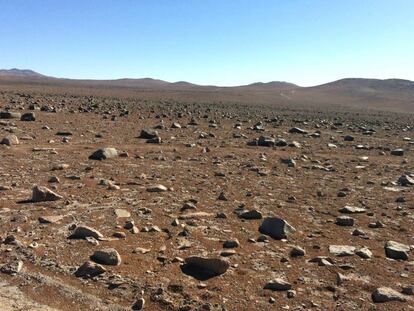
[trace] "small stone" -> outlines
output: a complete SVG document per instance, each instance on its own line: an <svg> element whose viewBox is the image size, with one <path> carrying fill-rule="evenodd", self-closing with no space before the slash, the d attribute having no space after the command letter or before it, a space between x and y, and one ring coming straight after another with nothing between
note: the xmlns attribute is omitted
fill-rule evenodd
<svg viewBox="0 0 414 311"><path fill-rule="evenodd" d="M42 216L38 219L40 223L47 224L57 223L58 222L64 218L64 216L58 215L52 215L48 216Z"/></svg>
<svg viewBox="0 0 414 311"><path fill-rule="evenodd" d="M7 274L11 275L15 275L19 273L22 270L23 266L23 261L19 260L11 262L10 262L2 266L0 269L1 272Z"/></svg>
<svg viewBox="0 0 414 311"><path fill-rule="evenodd" d="M406 287L408 286L402 288L402 294L411 296L414 295L414 287Z"/></svg>
<svg viewBox="0 0 414 311"><path fill-rule="evenodd" d="M91 261L87 261L75 271L74 275L77 277L81 277L88 278L96 276L104 273L106 270L102 265L95 263Z"/></svg>
<svg viewBox="0 0 414 311"><path fill-rule="evenodd" d="M138 253L145 254L151 251L151 249L141 248L143 247L138 247L134 249L133 252L134 253Z"/></svg>
<svg viewBox="0 0 414 311"><path fill-rule="evenodd" d="M280 278L277 278L267 283L264 287L264 289L269 289L273 291L286 291L291 289L292 285L288 282L287 281Z"/></svg>
<svg viewBox="0 0 414 311"><path fill-rule="evenodd" d="M132 215L131 214L128 210L122 209L115 209L114 214L115 212L116 217L121 218L128 218Z"/></svg>
<svg viewBox="0 0 414 311"><path fill-rule="evenodd" d="M220 253L220 256L225 257L229 257L234 255L238 253L233 249L224 249L226 250L222 250Z"/></svg>
<svg viewBox="0 0 414 311"><path fill-rule="evenodd" d="M52 176L48 181L50 183L60 183L60 179L56 176Z"/></svg>
<svg viewBox="0 0 414 311"><path fill-rule="evenodd" d="M332 266L334 264L333 260L328 257L324 256L318 256L313 258L308 262L314 263L318 263L319 266Z"/></svg>
<svg viewBox="0 0 414 311"><path fill-rule="evenodd" d="M329 252L334 255L340 257L346 256L350 256L354 255L356 247L345 245L330 245L329 248Z"/></svg>
<svg viewBox="0 0 414 311"><path fill-rule="evenodd" d="M124 232L118 231L113 233L113 237L121 239L126 239L126 234Z"/></svg>
<svg viewBox="0 0 414 311"><path fill-rule="evenodd" d="M291 298L290 299L295 297L296 295L296 291L294 290L288 290L287 293L287 298Z"/></svg>
<svg viewBox="0 0 414 311"><path fill-rule="evenodd" d="M412 176L406 175L402 175L398 180L398 182L400 185L405 187L414 185L414 178L410 177Z"/></svg>
<svg viewBox="0 0 414 311"><path fill-rule="evenodd" d="M355 254L364 259L370 259L372 256L372 252L366 247L364 247L360 249L355 252Z"/></svg>
<svg viewBox="0 0 414 311"><path fill-rule="evenodd" d="M236 248L240 246L240 244L238 240L236 239L230 239L232 240L227 240L223 243L223 247L226 248Z"/></svg>
<svg viewBox="0 0 414 311"><path fill-rule="evenodd" d="M391 155L398 156L404 156L404 150L400 148L396 149L395 149L391 151Z"/></svg>
<svg viewBox="0 0 414 311"><path fill-rule="evenodd" d="M97 230L87 226L83 225L78 225L73 232L70 237L70 238L77 239L84 239L87 237L92 237L99 240L103 238L103 235L98 231Z"/></svg>
<svg viewBox="0 0 414 311"><path fill-rule="evenodd" d="M298 257L305 256L306 253L304 249L298 246L293 246L291 250L290 251L290 256L293 257Z"/></svg>
<svg viewBox="0 0 414 311"><path fill-rule="evenodd" d="M33 112L28 112L30 113L25 113L21 116L20 120L23 121L35 121L36 119L35 113Z"/></svg>
<svg viewBox="0 0 414 311"><path fill-rule="evenodd" d="M158 132L154 130L147 129L143 129L140 134L139 137L139 138L148 139L152 139L158 137Z"/></svg>
<svg viewBox="0 0 414 311"><path fill-rule="evenodd" d="M8 135L1 140L0 144L4 144L8 146L17 145L19 144L19 140L16 135Z"/></svg>
<svg viewBox="0 0 414 311"><path fill-rule="evenodd" d="M340 226L353 226L355 221L355 219L348 216L340 216L336 218L336 224Z"/></svg>
<svg viewBox="0 0 414 311"><path fill-rule="evenodd" d="M262 219L262 213L260 211L256 210L250 210L248 211L243 211L239 213L238 214L239 217L243 219L249 220Z"/></svg>
<svg viewBox="0 0 414 311"><path fill-rule="evenodd" d="M125 222L124 229L125 229L129 230L133 228L135 224L133 220L129 220Z"/></svg>
<svg viewBox="0 0 414 311"><path fill-rule="evenodd" d="M160 184L158 185L156 185L148 187L147 190L149 192L163 192L168 191L168 188Z"/></svg>
<svg viewBox="0 0 414 311"><path fill-rule="evenodd" d="M21 113L17 112L7 111L1 111L0 114L0 119L20 119L21 117Z"/></svg>
<svg viewBox="0 0 414 311"><path fill-rule="evenodd" d="M367 209L358 207L350 206L346 206L338 210L342 213L349 214L364 213L367 211L365 210Z"/></svg>
<svg viewBox="0 0 414 311"><path fill-rule="evenodd" d="M137 300L132 307L132 310L143 310L145 305L145 300L144 298L141 298L137 299Z"/></svg>

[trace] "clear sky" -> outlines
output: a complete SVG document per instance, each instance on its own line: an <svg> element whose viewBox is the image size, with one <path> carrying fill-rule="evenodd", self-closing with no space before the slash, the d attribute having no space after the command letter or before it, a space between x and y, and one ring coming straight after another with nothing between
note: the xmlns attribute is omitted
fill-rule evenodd
<svg viewBox="0 0 414 311"><path fill-rule="evenodd" d="M184 80L198 84L237 85L261 81L289 81L303 86L319 84L346 77L389 78L401 78L414 80L414 0L191 0L0 0L0 68L7 69L14 67L34 70L47 75L72 78L111 79L126 77L136 78L149 77L173 81Z"/></svg>

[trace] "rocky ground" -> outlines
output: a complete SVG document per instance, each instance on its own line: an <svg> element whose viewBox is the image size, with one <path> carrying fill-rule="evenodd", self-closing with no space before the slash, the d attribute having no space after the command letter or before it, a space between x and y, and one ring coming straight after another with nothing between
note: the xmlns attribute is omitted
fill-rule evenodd
<svg viewBox="0 0 414 311"><path fill-rule="evenodd" d="M413 185L414 115L379 112L341 111L320 111L315 107L305 110L229 104L155 102L95 96L2 91L0 97L0 301L3 310L366 310L414 310L414 206Z"/></svg>

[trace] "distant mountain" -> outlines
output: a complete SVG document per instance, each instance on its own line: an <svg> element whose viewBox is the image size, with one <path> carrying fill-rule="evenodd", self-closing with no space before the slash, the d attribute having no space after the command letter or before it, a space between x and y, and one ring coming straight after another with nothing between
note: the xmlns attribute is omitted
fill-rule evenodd
<svg viewBox="0 0 414 311"><path fill-rule="evenodd" d="M20 77L47 77L43 75L31 70L25 69L21 69L14 68L10 69L0 69L0 76Z"/></svg>
<svg viewBox="0 0 414 311"><path fill-rule="evenodd" d="M299 86L297 85L292 83L281 81L273 81L265 83L263 82L258 82L243 86L246 87L254 87L273 88L295 88Z"/></svg>
<svg viewBox="0 0 414 311"><path fill-rule="evenodd" d="M298 105L308 107L343 108L350 107L366 109L373 109L414 112L414 81L398 79L379 79L347 78L311 87L301 87L295 84L281 81L264 82L258 82L247 85L228 87L209 85L197 85L185 81L171 82L149 78L133 79L101 80L73 79L57 78L46 76L30 70L22 70L14 68L9 70L0 70L0 87L12 89L16 88L20 90L26 86L35 87L43 91L46 87L64 90L81 91L86 94L97 93L116 94L122 96L137 96L153 100L182 100L192 102L242 102L248 104L260 103L274 105Z"/></svg>
<svg viewBox="0 0 414 311"><path fill-rule="evenodd" d="M383 79L385 80L376 79L350 78L346 78L317 86L313 87L322 90L326 90L330 89L334 90L341 89L350 89L368 92L399 91L399 90L410 91L410 90L414 91L414 81L399 79Z"/></svg>

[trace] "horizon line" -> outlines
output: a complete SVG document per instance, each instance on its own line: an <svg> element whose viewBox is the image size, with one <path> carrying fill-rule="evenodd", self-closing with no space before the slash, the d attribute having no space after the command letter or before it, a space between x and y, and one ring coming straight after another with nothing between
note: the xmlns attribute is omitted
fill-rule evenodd
<svg viewBox="0 0 414 311"><path fill-rule="evenodd" d="M30 71L35 74L39 75L37 78L47 78L67 80L80 81L98 81L96 82L127 80L151 80L163 82L170 84L187 83L195 86L206 87L220 87L224 88L241 87L251 86L255 84L285 83L293 85L302 88L307 88L316 87L335 82L343 80L351 80L353 79L386 81L391 80L397 80L410 82L414 83L414 80L398 78L393 77L393 78L353 77L345 77L322 83L305 86L297 84L292 82L280 80L273 80L265 82L261 81L257 81L246 84L225 85L207 84L199 84L191 82L185 80L181 80L172 82L167 80L149 77L143 77L139 78L135 77L107 78L93 79L95 78L73 78L52 76L43 74L38 72L31 69L22 69L14 67L9 69L0 68L0 72L3 71L11 71L15 70L20 71ZM24 76L14 75L14 77L27 77L36 78L35 76Z"/></svg>

